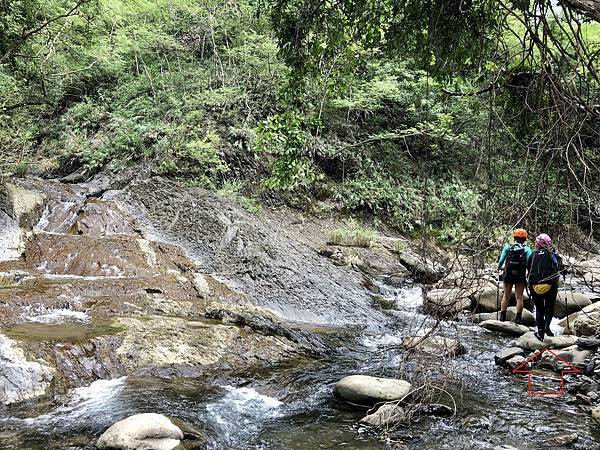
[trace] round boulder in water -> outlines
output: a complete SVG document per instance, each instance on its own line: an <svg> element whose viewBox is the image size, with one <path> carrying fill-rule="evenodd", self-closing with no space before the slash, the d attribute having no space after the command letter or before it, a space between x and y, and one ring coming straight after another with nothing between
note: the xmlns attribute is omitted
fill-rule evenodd
<svg viewBox="0 0 600 450"><path fill-rule="evenodd" d="M386 378L382 378L363 375L352 375L344 378L337 382L334 387L334 393L340 397L353 403L366 404L372 404L377 402L399 400L405 397L411 391L411 384L403 380Z"/></svg>
<svg viewBox="0 0 600 450"><path fill-rule="evenodd" d="M145 413L131 416L114 424L106 430L98 440L97 445L98 449L132 450L171 450L177 447L184 436L180 428L176 426L166 417L162 415L153 413Z"/></svg>
<svg viewBox="0 0 600 450"><path fill-rule="evenodd" d="M488 330L510 335L520 336L530 331L528 327L521 325L508 321L491 320L487 320L480 323L480 326Z"/></svg>

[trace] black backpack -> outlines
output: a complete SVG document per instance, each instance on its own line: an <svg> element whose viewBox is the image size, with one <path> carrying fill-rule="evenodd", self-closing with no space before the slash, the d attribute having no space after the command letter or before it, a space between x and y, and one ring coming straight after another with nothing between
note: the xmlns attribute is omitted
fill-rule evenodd
<svg viewBox="0 0 600 450"><path fill-rule="evenodd" d="M508 250L506 260L506 273L515 276L520 276L525 273L526 265L526 256L525 249L523 245L519 243L514 243Z"/></svg>

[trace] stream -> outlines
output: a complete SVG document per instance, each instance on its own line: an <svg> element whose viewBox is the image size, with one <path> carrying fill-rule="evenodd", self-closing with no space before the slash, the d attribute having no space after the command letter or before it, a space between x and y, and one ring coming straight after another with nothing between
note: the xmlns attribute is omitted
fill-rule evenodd
<svg viewBox="0 0 600 450"><path fill-rule="evenodd" d="M0 449L57 449L92 448L96 438L110 425L132 414L153 412L179 418L207 433L211 449L302 449L325 448L370 449L392 447L358 422L366 412L339 401L332 394L333 384L345 375L362 374L390 377L401 377L420 367L398 346L404 336L424 335L435 322L422 312L423 295L421 286L413 284L393 288L382 279L372 280L377 291L395 305L385 313L390 317L390 325L382 332L358 331L337 348L333 355L318 359L302 358L250 371L234 369L204 370L184 376L180 373L145 373L98 380L84 386L73 388L53 399L36 400L0 407ZM574 448L600 447L600 433L589 417L569 401L569 397L530 397L527 393L527 380L497 367L494 362L494 353L508 346L513 339L487 331L463 318L457 321L443 321L439 326L440 335L459 338L467 350L466 354L455 358L431 357L427 363L432 379L444 378L447 394L440 399L450 406L456 401L457 413L454 417L424 417L410 426L399 427L391 437L397 448L460 449L492 449L507 444L522 449L545 448L541 440L557 435L576 432L579 438ZM119 260L129 255L115 247L112 253L114 264L91 268L72 250L71 242L95 226L89 220L76 223L76 213L69 201L60 203L60 219L46 211L38 227L39 235L65 246L67 258L38 258L35 275L30 283L20 283L19 296L41 298L40 292L55 294L55 289L62 288L57 300L28 302L15 322L2 328L2 333L13 339L35 342L84 342L91 338L118 332L111 321L100 318L85 299L101 286L113 301L134 302L114 287L120 282L132 284L158 275L139 270L131 259L119 269ZM116 224L119 233L131 226L108 209L110 215L103 222ZM39 248L57 249L55 244L46 244ZM122 238L111 235L112 245ZM162 280L166 290L171 282ZM93 238L86 246L98 243ZM79 231L69 235L75 226Z"/></svg>

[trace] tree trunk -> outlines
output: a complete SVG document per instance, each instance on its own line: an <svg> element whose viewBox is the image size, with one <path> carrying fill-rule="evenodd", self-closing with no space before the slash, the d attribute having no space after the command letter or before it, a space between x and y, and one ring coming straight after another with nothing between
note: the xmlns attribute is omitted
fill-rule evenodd
<svg viewBox="0 0 600 450"><path fill-rule="evenodd" d="M592 19L600 23L600 0L563 0L562 3L571 9L583 14Z"/></svg>

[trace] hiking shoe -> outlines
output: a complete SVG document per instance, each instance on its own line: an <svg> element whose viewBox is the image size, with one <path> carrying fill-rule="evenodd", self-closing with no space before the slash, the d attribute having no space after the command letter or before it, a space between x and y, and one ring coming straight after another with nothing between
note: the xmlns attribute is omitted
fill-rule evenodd
<svg viewBox="0 0 600 450"><path fill-rule="evenodd" d="M520 325L522 322L522 313L516 313L515 323Z"/></svg>
<svg viewBox="0 0 600 450"><path fill-rule="evenodd" d="M543 342L544 340L544 333L542 332L536 331L535 333L534 331L534 336L539 340Z"/></svg>
<svg viewBox="0 0 600 450"><path fill-rule="evenodd" d="M548 328L545 331L545 335L550 336L548 337L553 337L555 336L553 332Z"/></svg>
<svg viewBox="0 0 600 450"><path fill-rule="evenodd" d="M501 311L500 314L500 321L504 322L505 321L506 321L507 312L505 311Z"/></svg>

